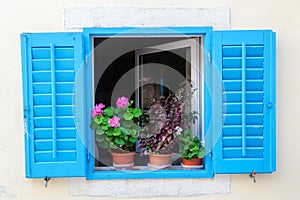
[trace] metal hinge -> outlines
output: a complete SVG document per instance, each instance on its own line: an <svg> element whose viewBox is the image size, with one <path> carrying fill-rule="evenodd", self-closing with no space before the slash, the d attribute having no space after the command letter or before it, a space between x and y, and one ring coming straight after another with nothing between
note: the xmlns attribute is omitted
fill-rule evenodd
<svg viewBox="0 0 300 200"><path fill-rule="evenodd" d="M29 109L26 107L24 107L24 119L26 119L28 115Z"/></svg>
<svg viewBox="0 0 300 200"><path fill-rule="evenodd" d="M28 113L29 109L25 107L24 110L24 117L23 121L24 131L24 135L25 135L27 140L29 140L29 139L31 136L29 132L28 131L28 119L29 121L28 117Z"/></svg>
<svg viewBox="0 0 300 200"><path fill-rule="evenodd" d="M249 176L249 177L253 179L254 183L256 183L256 171L254 169Z"/></svg>
<svg viewBox="0 0 300 200"><path fill-rule="evenodd" d="M44 176L45 186L46 188L48 186L48 182L49 182L51 178L46 176L45 178Z"/></svg>

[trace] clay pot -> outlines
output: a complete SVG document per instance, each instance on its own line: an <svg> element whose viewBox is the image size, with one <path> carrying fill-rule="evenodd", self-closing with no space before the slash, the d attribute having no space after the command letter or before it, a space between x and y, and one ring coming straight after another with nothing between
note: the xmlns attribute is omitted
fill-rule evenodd
<svg viewBox="0 0 300 200"><path fill-rule="evenodd" d="M129 165L134 163L134 158L135 152L121 153L117 153L111 152L113 159L113 163L116 165Z"/></svg>
<svg viewBox="0 0 300 200"><path fill-rule="evenodd" d="M170 159L172 155L173 154L150 154L149 157L149 163L150 167L158 169L162 169L170 166Z"/></svg>
<svg viewBox="0 0 300 200"><path fill-rule="evenodd" d="M184 158L182 158L182 164L186 166L197 166L202 165L202 160L204 159L200 158L193 158L189 160L188 160Z"/></svg>

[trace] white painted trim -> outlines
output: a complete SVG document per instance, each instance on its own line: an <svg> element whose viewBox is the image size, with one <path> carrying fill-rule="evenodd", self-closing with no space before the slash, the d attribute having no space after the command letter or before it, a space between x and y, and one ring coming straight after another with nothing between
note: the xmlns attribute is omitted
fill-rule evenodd
<svg viewBox="0 0 300 200"><path fill-rule="evenodd" d="M72 7L68 8L65 8L65 31L76 31L80 30L84 27L88 28L95 27L167 27L174 26L172 27L193 26L212 26L216 30L224 30L230 28L230 15L229 8L149 8L127 7Z"/></svg>

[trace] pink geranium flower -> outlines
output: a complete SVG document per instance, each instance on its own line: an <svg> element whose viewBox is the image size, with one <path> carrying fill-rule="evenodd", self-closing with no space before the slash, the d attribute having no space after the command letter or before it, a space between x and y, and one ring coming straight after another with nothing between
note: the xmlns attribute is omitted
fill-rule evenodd
<svg viewBox="0 0 300 200"><path fill-rule="evenodd" d="M111 127L116 128L120 125L119 124L120 118L118 117L114 117L112 118L107 122L109 123Z"/></svg>
<svg viewBox="0 0 300 200"><path fill-rule="evenodd" d="M91 113L92 118L94 118L99 115L103 115L103 108L105 108L105 105L101 103L96 105L95 106Z"/></svg>
<svg viewBox="0 0 300 200"><path fill-rule="evenodd" d="M129 102L128 98L124 97L120 97L118 98L116 103L117 107L124 109L125 109Z"/></svg>

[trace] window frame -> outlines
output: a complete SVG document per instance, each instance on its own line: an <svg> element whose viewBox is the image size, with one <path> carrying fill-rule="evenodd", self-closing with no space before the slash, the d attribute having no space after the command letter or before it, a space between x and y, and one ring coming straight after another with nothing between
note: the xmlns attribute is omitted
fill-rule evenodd
<svg viewBox="0 0 300 200"><path fill-rule="evenodd" d="M201 113L200 117L198 118L197 123L192 124L192 130L195 131L200 125L200 129L197 135L204 144L204 130L203 132L204 125L204 121L202 117L204 113L203 110L203 101L202 97L204 96L203 89L204 91L203 82L204 82L201 76L204 70L203 67L203 53L201 49L203 42L202 37L196 37L194 38L190 38L172 42L165 43L153 46L146 47L136 50L135 53L136 65L142 67L141 69L137 68L135 70L135 74L136 78L135 82L136 86L135 87L139 89L140 85L139 79L140 81L142 79L141 75L143 72L143 64L140 63L139 57L150 54L155 53L183 48L190 48L191 50L190 57L191 55L190 62L191 66L195 66L199 68L195 70L195 67L191 67L191 74L192 74L190 78L192 83L198 86L196 91L194 92L194 96L192 99L192 110L198 112L196 113ZM144 103L138 101L140 100L136 96L135 103L139 108L139 105ZM141 91L137 91L138 97Z"/></svg>
<svg viewBox="0 0 300 200"><path fill-rule="evenodd" d="M210 58L212 46L211 42L212 34L212 27L168 27L166 28L89 28L83 29L83 33L85 56L84 79L85 101L85 113L83 118L87 120L86 124L89 124L90 116L90 111L93 107L93 64L92 56L90 56L93 50L93 37L97 37L132 36L184 36L182 35L191 36L203 37L203 48L207 55L203 55L203 67L205 80L212 74L209 71L211 63L211 58ZM93 131L87 126L85 129L86 136L87 158L87 169L86 178L87 180L106 179L134 179L157 178L210 178L214 176L212 165L212 156L209 152L205 157L205 165L204 169L198 170L147 170L129 171L103 171L105 170L97 171L94 167L94 156L89 152L94 152L94 142ZM204 114L205 119L212 117L210 109L206 109L210 104L209 95L208 91L204 91L204 109L208 110ZM207 130L208 123L204 123L204 130Z"/></svg>

